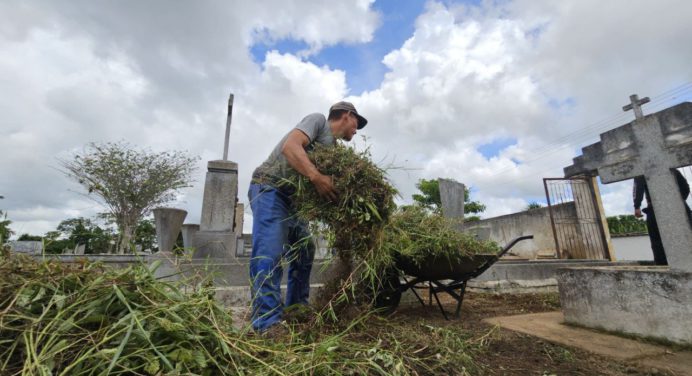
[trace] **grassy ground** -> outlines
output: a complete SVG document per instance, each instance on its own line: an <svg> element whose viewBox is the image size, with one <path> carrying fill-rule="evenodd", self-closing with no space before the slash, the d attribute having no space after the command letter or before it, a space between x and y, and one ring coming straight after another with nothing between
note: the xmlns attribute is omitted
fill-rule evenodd
<svg viewBox="0 0 692 376"><path fill-rule="evenodd" d="M364 313L351 305L340 311L338 323L331 322L328 315L317 316L307 308L287 311L286 322L273 335L260 335L243 330L242 320L214 302L212 290L181 291L176 285L156 280L150 270L141 266L110 270L87 262L68 265L57 263L40 263L24 258L0 258L0 273L6 277L0 280L0 375L89 375L93 374L150 375L188 374L207 375L371 375L648 375L647 371L582 351L546 343L537 338L508 331L485 324L483 318L557 310L560 306L556 294L524 295L467 294L460 319L446 321L436 308L413 304L403 305L387 318ZM450 311L455 306L447 301Z"/></svg>

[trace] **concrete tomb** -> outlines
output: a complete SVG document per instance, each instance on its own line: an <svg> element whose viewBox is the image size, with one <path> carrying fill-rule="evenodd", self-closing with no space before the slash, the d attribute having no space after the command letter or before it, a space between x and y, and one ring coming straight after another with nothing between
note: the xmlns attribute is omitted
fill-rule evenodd
<svg viewBox="0 0 692 376"><path fill-rule="evenodd" d="M566 176L597 173L605 184L641 176L645 177L657 219L669 267L629 267L571 268L559 270L557 276L562 306L566 322L589 327L659 339L687 345L692 344L692 228L671 169L692 164L692 103L683 103L653 114L643 116L640 105L647 102L632 95L632 103L623 109L635 109L636 119L632 122L602 134L600 142L583 148L583 155L574 159L574 164L564 169Z"/></svg>

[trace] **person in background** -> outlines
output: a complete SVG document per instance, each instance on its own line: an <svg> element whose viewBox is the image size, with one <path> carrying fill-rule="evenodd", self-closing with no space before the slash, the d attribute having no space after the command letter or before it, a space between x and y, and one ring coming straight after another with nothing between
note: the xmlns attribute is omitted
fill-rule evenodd
<svg viewBox="0 0 692 376"><path fill-rule="evenodd" d="M668 265L658 226L656 221L656 217L649 193L645 178L642 175L634 179L633 195L634 203L634 213L635 217L640 218L646 213L646 222L649 236L654 257L654 261L656 265ZM692 212L685 201L690 193L690 188L688 183L685 178L677 169L672 169L673 173L675 177L682 199L685 204L689 221L692 225ZM641 206L644 195L648 206L641 210Z"/></svg>

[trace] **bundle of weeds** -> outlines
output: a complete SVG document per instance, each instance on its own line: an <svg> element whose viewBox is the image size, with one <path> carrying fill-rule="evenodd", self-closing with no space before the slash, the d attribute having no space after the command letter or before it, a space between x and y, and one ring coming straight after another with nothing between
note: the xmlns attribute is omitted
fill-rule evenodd
<svg viewBox="0 0 692 376"><path fill-rule="evenodd" d="M402 375L433 374L440 356L450 356L455 349L440 349L433 358L427 353L423 356L390 344L395 338L383 339L378 336L364 338L354 328L363 323L366 317L352 322L347 327L300 333L291 331L281 339L267 338L233 328L230 314L215 303L209 290L201 289L184 293L175 283L155 280L151 269L138 265L123 269L106 269L88 262L71 266L53 262L36 262L31 259L13 257L0 260L0 349L0 375L165 375L183 374L206 375L289 375L398 374Z"/></svg>
<svg viewBox="0 0 692 376"><path fill-rule="evenodd" d="M395 210L394 197L398 192L387 180L385 171L372 162L368 149L358 151L339 143L333 146L317 146L308 156L322 174L332 176L338 195L337 201L333 202L321 197L307 178L301 175L296 175L291 182L295 187L295 192L291 198L299 216L306 221L325 225L333 236L333 247L340 252L347 252L355 258L364 258L373 248L376 243L376 234L387 222L391 213Z"/></svg>
<svg viewBox="0 0 692 376"><path fill-rule="evenodd" d="M379 246L382 236L382 231L396 207L394 200L397 191L389 182L383 169L373 163L368 149L358 151L340 143L333 146L318 146L308 154L310 159L322 174L331 176L339 196L335 203L321 197L307 178L297 174L289 181L295 189L292 199L295 210L300 218L317 226L330 242L330 247L337 251L332 264L332 277L321 290L316 300L318 306L325 307L334 317L334 307L338 305L344 307L342 303L351 302L357 293L354 282L354 275L365 271L369 278L359 280L373 282L378 272L368 267L358 268L369 265L371 260L378 258L378 253L382 251Z"/></svg>
<svg viewBox="0 0 692 376"><path fill-rule="evenodd" d="M453 263L459 262L466 257L478 254L495 254L499 252L500 248L495 242L478 240L475 236L458 231L458 223L437 213L433 213L422 207L415 205L400 207L391 217L390 221L385 230L382 245L384 252L381 253L388 257L378 260L378 264L382 267L390 266L398 256L420 265L426 260L435 259L445 259Z"/></svg>

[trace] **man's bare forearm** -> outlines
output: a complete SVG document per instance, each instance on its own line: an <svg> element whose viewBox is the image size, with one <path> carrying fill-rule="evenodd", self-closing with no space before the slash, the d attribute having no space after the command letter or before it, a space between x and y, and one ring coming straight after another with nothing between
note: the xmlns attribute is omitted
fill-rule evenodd
<svg viewBox="0 0 692 376"><path fill-rule="evenodd" d="M313 163L309 159L302 145L287 140L282 151L289 165L301 174L312 180L320 173Z"/></svg>

